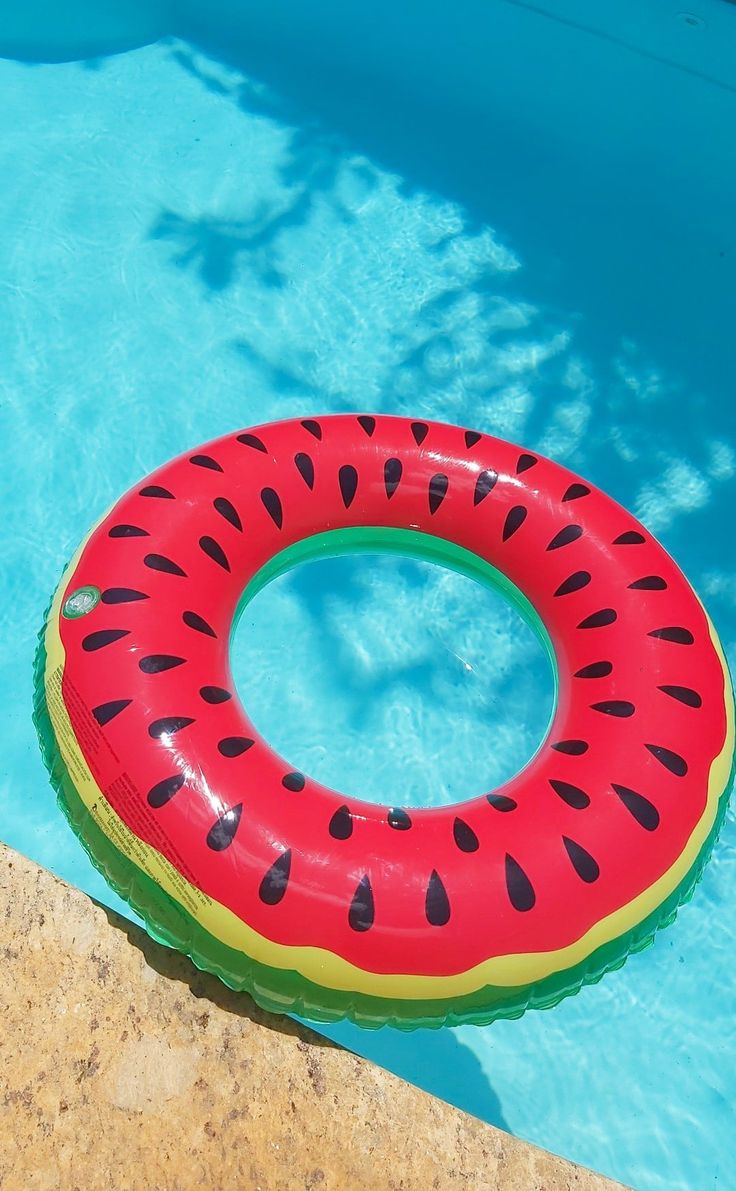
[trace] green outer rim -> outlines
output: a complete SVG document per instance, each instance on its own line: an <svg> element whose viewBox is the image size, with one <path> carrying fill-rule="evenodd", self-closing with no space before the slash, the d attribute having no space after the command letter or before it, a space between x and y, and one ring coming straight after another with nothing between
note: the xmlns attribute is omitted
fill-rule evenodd
<svg viewBox="0 0 736 1191"><path fill-rule="evenodd" d="M527 1008L550 1008L585 985L596 983L607 973L622 966L629 954L642 950L653 942L657 931L673 922L680 906L690 900L722 828L734 775L734 764L720 797L716 821L698 856L685 878L659 907L629 931L594 951L583 962L536 982L516 987L486 986L469 995L441 999L398 1000L330 989L316 984L295 971L278 969L262 964L220 942L196 922L186 910L112 845L88 812L61 757L49 715L45 691L46 648L45 640L50 604L39 636L34 665L34 720L42 755L61 809L94 864L115 891L138 913L152 939L188 955L199 969L214 974L233 990L248 992L263 1009L276 1013L290 1013L317 1022L336 1022L347 1018L366 1029L389 1025L406 1031L460 1024L486 1025L495 1020L519 1018ZM253 578L240 599L232 632L249 601L267 582L306 559L359 550L394 552L443 563L504 591L539 635L556 670L551 643L534 609L513 584L477 557L447 541L408 531L365 530L341 532L312 537L273 557ZM330 539L329 550L308 549L318 539ZM400 548L396 534L425 541L403 542Z"/></svg>

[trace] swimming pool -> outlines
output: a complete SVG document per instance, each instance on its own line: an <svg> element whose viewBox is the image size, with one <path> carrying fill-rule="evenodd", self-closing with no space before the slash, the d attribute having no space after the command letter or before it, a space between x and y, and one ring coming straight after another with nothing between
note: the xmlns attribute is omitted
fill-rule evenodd
<svg viewBox="0 0 736 1191"><path fill-rule="evenodd" d="M709 605L734 665L736 572L725 548L736 483L733 354L736 168L733 157L736 9L718 0L698 4L695 25L661 1L640 12L602 7L595 32L576 28L585 6L555 2L553 17L517 4L379 4L347 18L338 5L272 4L237 21L235 0L213 0L203 17L193 0L177 7L122 3L95 29L90 5L38 5L32 29L11 29L0 45L2 191L0 195L0 421L4 443L1 688L4 703L0 830L7 841L111 903L55 811L30 722L31 656L42 611L65 560L94 517L134 480L179 450L236 426L311 411L366 409L448 419L507 436L563 460L633 508L674 554ZM504 606L466 582L426 566L362 560L314 564L261 594L239 634L235 656L239 687L266 736L316 776L365 796L380 797L389 780L413 797L454 798L461 782L492 785L530 754L544 729L550 696L544 662ZM728 1186L732 1129L734 928L727 908L736 891L736 838L732 815L695 901L650 951L556 1010L496 1026L405 1038L336 1027L333 1036L513 1132L644 1188ZM468 740L483 742L468 770Z"/></svg>

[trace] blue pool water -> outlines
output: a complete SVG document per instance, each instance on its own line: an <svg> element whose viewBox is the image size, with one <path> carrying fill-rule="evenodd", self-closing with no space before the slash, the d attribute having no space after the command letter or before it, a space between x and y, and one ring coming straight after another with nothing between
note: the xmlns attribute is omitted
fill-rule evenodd
<svg viewBox="0 0 736 1191"><path fill-rule="evenodd" d="M109 4L35 0L0 23L0 363L1 494L5 530L0 558L0 836L123 913L57 814L30 721L32 653L47 598L80 536L114 498L148 470L199 441L250 423L317 411L369 410L439 418L488 430L559 458L632 507L675 555L707 601L732 662L736 664L736 571L732 520L736 494L735 233L736 6L698 0L694 25L666 0L597 6L594 24L583 3L428 2L378 3L358 12L331 1L277 0L238 17L236 0ZM343 560L306 566L262 593L249 610L234 645L237 683L262 732L312 774L349 791L381 799L387 786L440 802L498 782L530 755L544 730L551 700L548 672L534 640L496 597L433 567L394 560ZM330 1035L467 1109L524 1137L649 1191L733 1186L736 829L732 813L696 898L654 947L576 998L516 1022L409 1036L334 1027Z"/></svg>

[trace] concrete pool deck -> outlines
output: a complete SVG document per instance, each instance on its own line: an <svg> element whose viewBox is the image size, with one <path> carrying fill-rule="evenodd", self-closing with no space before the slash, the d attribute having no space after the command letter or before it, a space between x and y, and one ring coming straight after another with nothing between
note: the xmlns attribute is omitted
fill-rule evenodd
<svg viewBox="0 0 736 1191"><path fill-rule="evenodd" d="M287 1019L273 1017L192 967L188 960L155 944L145 933L13 851L0 844L0 952L5 960L0 1000L3 1028L0 1043L0 1100L4 1112L0 1143L0 1186L7 1191L113 1187L184 1191L190 1187L283 1189L456 1188L538 1191L603 1191L621 1186L468 1116Z"/></svg>

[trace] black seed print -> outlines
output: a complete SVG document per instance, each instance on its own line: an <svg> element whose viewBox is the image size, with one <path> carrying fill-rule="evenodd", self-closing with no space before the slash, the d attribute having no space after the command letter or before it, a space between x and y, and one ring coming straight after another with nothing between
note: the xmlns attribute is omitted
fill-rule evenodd
<svg viewBox="0 0 736 1191"><path fill-rule="evenodd" d="M301 792L304 788L306 779L302 773L298 771L293 771L282 777L282 785L288 790L294 792Z"/></svg>
<svg viewBox="0 0 736 1191"><path fill-rule="evenodd" d="M249 447L262 453L268 453L265 445L260 438L253 434L249 433L244 433L237 436L237 441L244 445Z"/></svg>
<svg viewBox="0 0 736 1191"><path fill-rule="evenodd" d="M619 784L612 783L612 788L628 811L639 824L648 831L654 831L658 826L661 819L655 806L647 799L639 793Z"/></svg>
<svg viewBox="0 0 736 1191"><path fill-rule="evenodd" d="M185 611L182 615L183 622L189 627L203 634L216 639L216 634L214 630L200 615L192 611Z"/></svg>
<svg viewBox="0 0 736 1191"><path fill-rule="evenodd" d="M485 796L491 808L504 813L515 810L518 805L515 800L506 796L492 793Z"/></svg>
<svg viewBox="0 0 736 1191"><path fill-rule="evenodd" d="M123 699L121 700L114 700L100 705L93 709L92 713L95 719L100 726L104 726L126 708L133 701L130 699Z"/></svg>
<svg viewBox="0 0 736 1191"><path fill-rule="evenodd" d="M214 499L213 506L218 513L231 525L237 530L241 532L243 528L241 519L237 511L231 502L226 498L221 496Z"/></svg>
<svg viewBox="0 0 736 1191"><path fill-rule="evenodd" d="M365 932L373 925L375 914L374 898L369 878L366 874L360 881L354 894L348 913L348 921L351 928L358 932Z"/></svg>
<svg viewBox="0 0 736 1191"><path fill-rule="evenodd" d="M667 769L676 776L681 777L687 776L688 766L684 758L675 752L663 746L651 744L645 744L648 751Z"/></svg>
<svg viewBox="0 0 736 1191"><path fill-rule="evenodd" d="M220 815L207 834L206 841L207 845L211 850L219 852L228 848L232 843L238 828L242 813L242 803L227 810Z"/></svg>
<svg viewBox="0 0 736 1191"><path fill-rule="evenodd" d="M455 843L460 850L466 853L471 853L477 851L479 847L479 841L477 836L470 826L464 821L456 816L453 826L453 834Z"/></svg>
<svg viewBox="0 0 736 1191"><path fill-rule="evenodd" d="M148 804L155 809L159 809L168 803L184 785L185 779L185 774L176 774L157 783L149 790L147 797Z"/></svg>
<svg viewBox="0 0 736 1191"><path fill-rule="evenodd" d="M259 898L266 905L276 905L282 900L286 892L290 875L291 857L291 850L289 848L279 857L267 871L262 880L259 887Z"/></svg>
<svg viewBox="0 0 736 1191"><path fill-rule="evenodd" d="M352 835L353 827L353 821L352 816L347 805L343 805L335 811L330 820L329 827L329 834L334 838L340 840L346 840Z"/></svg>
<svg viewBox="0 0 736 1191"><path fill-rule="evenodd" d="M573 483L568 488L562 498L563 502L579 499L589 494L591 490L587 486L580 483Z"/></svg>
<svg viewBox="0 0 736 1191"><path fill-rule="evenodd" d="M411 431L414 439L417 445L421 445L428 433L429 428L425 423L419 422L413 422L411 425Z"/></svg>
<svg viewBox="0 0 736 1191"><path fill-rule="evenodd" d="M669 696L690 707L699 709L702 705L702 698L699 693L687 687L675 685L662 685L658 689Z"/></svg>
<svg viewBox="0 0 736 1191"><path fill-rule="evenodd" d="M299 473L309 489L313 491L315 474L313 461L309 455L302 452L295 454L294 461L295 465Z"/></svg>
<svg viewBox="0 0 736 1191"><path fill-rule="evenodd" d="M404 810L400 808L390 808L387 818L389 826L396 830L404 831L410 829L412 825L411 819L408 813Z"/></svg>
<svg viewBox="0 0 736 1191"><path fill-rule="evenodd" d="M108 536L113 539L150 536L149 532L139 527L127 524L120 524L110 528Z"/></svg>
<svg viewBox="0 0 736 1191"><path fill-rule="evenodd" d="M375 431L376 421L374 417L362 415L357 417L357 421L368 437L371 437Z"/></svg>
<svg viewBox="0 0 736 1191"><path fill-rule="evenodd" d="M617 620L617 614L614 609L606 608L591 614L578 624L578 629L587 629L605 627L613 623Z"/></svg>
<svg viewBox="0 0 736 1191"><path fill-rule="evenodd" d="M313 437L319 441L322 439L322 429L318 422L308 419L301 422L302 427L310 433Z"/></svg>
<svg viewBox="0 0 736 1191"><path fill-rule="evenodd" d="M85 652L94 652L129 635L130 630L120 629L105 629L93 632L84 637L82 641L82 647Z"/></svg>
<svg viewBox="0 0 736 1191"><path fill-rule="evenodd" d="M276 491L269 486L261 490L261 500L267 512L277 527L281 530L283 522L283 512L280 499Z"/></svg>
<svg viewBox="0 0 736 1191"><path fill-rule="evenodd" d="M207 703L211 705L217 705L229 701L232 697L231 692L218 686L211 685L207 685L200 688L199 692L202 699Z"/></svg>
<svg viewBox="0 0 736 1191"><path fill-rule="evenodd" d="M535 903L536 899L533 887L527 875L518 863L511 855L507 854L505 860L505 871L506 883L509 899L514 909L521 912L531 911Z"/></svg>
<svg viewBox="0 0 736 1191"><path fill-rule="evenodd" d="M449 479L447 475L439 473L431 478L429 483L428 498L430 513L432 516L437 512L445 497L448 489Z"/></svg>
<svg viewBox="0 0 736 1191"><path fill-rule="evenodd" d="M470 449L479 442L482 436L479 432L467 430L464 434L465 444L467 449Z"/></svg>
<svg viewBox="0 0 736 1191"><path fill-rule="evenodd" d="M401 461L397 458L392 458L387 460L384 466L384 483L388 500L393 496L400 482L402 476L403 468Z"/></svg>
<svg viewBox="0 0 736 1191"><path fill-rule="evenodd" d="M537 458L530 454L526 453L522 453L519 457L516 470L517 474L521 474L535 466L538 462Z"/></svg>
<svg viewBox="0 0 736 1191"><path fill-rule="evenodd" d="M498 473L491 469L487 469L479 473L476 482L474 492L473 502L476 507L488 496L495 486L498 479Z"/></svg>
<svg viewBox="0 0 736 1191"><path fill-rule="evenodd" d="M638 580L633 582L628 585L631 590L663 590L667 589L667 583L662 577L653 575L643 577Z"/></svg>
<svg viewBox="0 0 736 1191"><path fill-rule="evenodd" d="M694 642L693 634L687 628L676 626L671 626L649 631L648 636L667 641L684 645L692 645Z"/></svg>
<svg viewBox="0 0 736 1191"><path fill-rule="evenodd" d="M590 798L583 790L567 782L553 779L549 779L549 784L557 795L569 806L574 809L579 810L587 808L590 803Z"/></svg>
<svg viewBox="0 0 736 1191"><path fill-rule="evenodd" d="M228 758L234 758L240 756L250 749L254 743L253 739L239 736L232 736L221 739L218 743L218 750L221 755Z"/></svg>
<svg viewBox="0 0 736 1191"><path fill-rule="evenodd" d="M582 740L574 739L570 739L557 742L551 745L552 749L567 755L578 756L586 753L589 747L588 743Z"/></svg>
<svg viewBox="0 0 736 1191"><path fill-rule="evenodd" d="M600 713L620 718L628 718L634 715L635 711L635 707L630 701L616 700L606 700L591 705L591 709Z"/></svg>
<svg viewBox="0 0 736 1191"><path fill-rule="evenodd" d="M613 664L609 661L598 661L587 665L583 667L574 674L575 678L592 679L599 678L608 676L613 671Z"/></svg>
<svg viewBox="0 0 736 1191"><path fill-rule="evenodd" d="M143 656L138 663L139 668L143 673L151 675L170 670L184 664L186 659L173 655L159 654Z"/></svg>
<svg viewBox="0 0 736 1191"><path fill-rule="evenodd" d="M134 589L119 587L117 588L109 588L102 592L101 601L107 605L114 605L148 599L148 595Z"/></svg>
<svg viewBox="0 0 736 1191"><path fill-rule="evenodd" d="M223 468L216 460L209 456L204 454L197 454L189 458L190 463L196 466L221 473L223 472Z"/></svg>
<svg viewBox="0 0 736 1191"><path fill-rule="evenodd" d="M557 589L554 594L557 597L573 593L587 586L591 581L591 576L589 572L580 570L574 573L567 578Z"/></svg>
<svg viewBox="0 0 736 1191"><path fill-rule="evenodd" d="M431 926L443 926L450 920L450 906L448 896L439 874L434 869L430 876L425 897L425 912L427 920Z"/></svg>
<svg viewBox="0 0 736 1191"><path fill-rule="evenodd" d="M203 552L225 571L230 572L230 564L224 551L217 541L210 536L205 535L199 538L199 545Z"/></svg>
<svg viewBox="0 0 736 1191"><path fill-rule="evenodd" d="M634 530L630 530L623 533L613 540L613 544L617 545L626 544L643 544L645 540L644 536L639 532Z"/></svg>
<svg viewBox="0 0 736 1191"><path fill-rule="evenodd" d="M548 552L557 549L567 545L579 539L582 535L583 531L582 527L576 524L572 524L564 527L554 536L546 548Z"/></svg>
<svg viewBox="0 0 736 1191"><path fill-rule="evenodd" d="M597 880L600 874L599 866L594 858L578 843L564 836L562 838L565 849L576 873L585 883L591 883Z"/></svg>
<svg viewBox="0 0 736 1191"><path fill-rule="evenodd" d="M194 719L190 717L181 717L172 716L157 719L150 724L148 728L148 733L151 738L158 739L165 735L173 735L193 723Z"/></svg>
<svg viewBox="0 0 736 1191"><path fill-rule="evenodd" d="M358 474L355 468L351 465L345 465L340 467L339 472L339 485L343 503L346 509L349 508L356 494L358 482Z"/></svg>
<svg viewBox="0 0 736 1191"><path fill-rule="evenodd" d="M181 577L187 577L185 571L176 563L164 556L154 553L145 555L143 562L145 566L153 570Z"/></svg>
<svg viewBox="0 0 736 1191"><path fill-rule="evenodd" d="M522 506L515 506L509 512L505 521L502 536L504 542L508 540L520 527L526 518L527 514L527 510Z"/></svg>
<svg viewBox="0 0 736 1191"><path fill-rule="evenodd" d="M140 490L139 495L143 497L165 499L175 499L174 495L167 489L159 485L148 485Z"/></svg>

